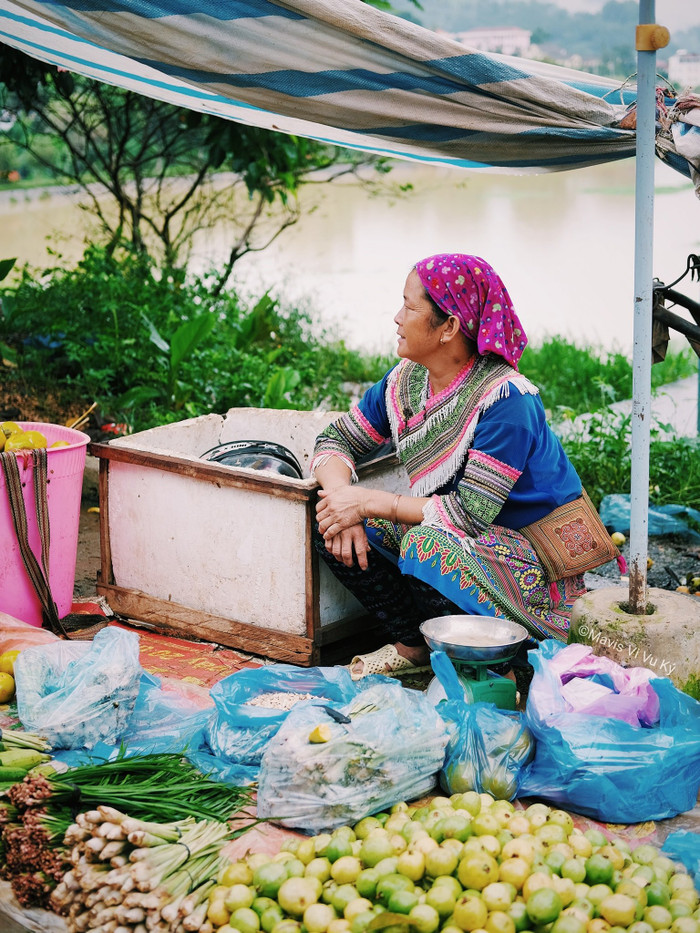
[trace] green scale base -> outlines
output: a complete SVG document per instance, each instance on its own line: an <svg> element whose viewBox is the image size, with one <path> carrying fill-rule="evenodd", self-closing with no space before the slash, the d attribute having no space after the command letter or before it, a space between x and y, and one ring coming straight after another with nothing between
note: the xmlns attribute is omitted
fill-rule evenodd
<svg viewBox="0 0 700 933"><path fill-rule="evenodd" d="M460 662L452 659L464 691L467 702L481 702L492 703L502 710L515 710L517 689L515 683L508 678L489 671L485 665Z"/></svg>

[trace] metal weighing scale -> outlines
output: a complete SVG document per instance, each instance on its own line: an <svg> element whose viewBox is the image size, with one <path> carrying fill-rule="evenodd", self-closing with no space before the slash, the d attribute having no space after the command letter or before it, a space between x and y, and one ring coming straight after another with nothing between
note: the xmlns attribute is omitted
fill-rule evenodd
<svg viewBox="0 0 700 933"><path fill-rule="evenodd" d="M508 678L494 673L487 668L491 664L501 664L514 658L520 646L529 636L528 631L520 624L506 620L474 615L449 615L425 620L419 628L431 650L442 651L451 659L463 688L466 702L489 702L502 709L516 710L516 684ZM435 705L445 697L444 689L436 677L427 687L427 698Z"/></svg>

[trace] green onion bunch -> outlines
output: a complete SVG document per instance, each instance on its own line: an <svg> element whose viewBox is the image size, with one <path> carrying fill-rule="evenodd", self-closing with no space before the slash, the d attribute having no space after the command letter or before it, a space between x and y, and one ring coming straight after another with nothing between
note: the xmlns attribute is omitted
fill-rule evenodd
<svg viewBox="0 0 700 933"><path fill-rule="evenodd" d="M69 830L78 813L102 807L111 812L127 813L128 817L159 828L156 834L161 838L163 824L171 826L170 833L181 832L181 821L218 823L229 833L227 821L245 813L251 802L251 789L214 781L177 754L153 754L126 756L123 750L115 760L98 762L69 769L61 774L43 769L43 773L29 775L7 791L8 810L0 844L4 857L3 876L9 878L16 896L23 906L47 906L53 890L67 869L66 859L71 846ZM123 842L121 827L108 821L105 830L117 834L107 842ZM233 834L240 835L252 822L248 817ZM121 854L119 846L113 846L109 856ZM144 845L149 845L147 834Z"/></svg>
<svg viewBox="0 0 700 933"><path fill-rule="evenodd" d="M56 816L60 810L70 814L104 804L123 810L133 817L160 822L170 822L191 816L197 819L226 821L251 803L251 790L213 780L199 771L179 754L166 753L126 756L123 750L116 759L72 768L62 774L40 776L13 787L8 795L17 808L36 805L47 806Z"/></svg>

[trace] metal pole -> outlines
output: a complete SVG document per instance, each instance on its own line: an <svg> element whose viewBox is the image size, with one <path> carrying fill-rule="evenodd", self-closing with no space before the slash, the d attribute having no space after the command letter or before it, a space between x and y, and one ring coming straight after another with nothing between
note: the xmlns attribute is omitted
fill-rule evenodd
<svg viewBox="0 0 700 933"><path fill-rule="evenodd" d="M630 613L646 614L647 598L648 509L651 396L651 358L654 192L656 51L641 51L637 41L637 58L638 66L636 146L634 312L632 431L631 436L631 488L629 602ZM639 25L654 23L655 0L640 0Z"/></svg>

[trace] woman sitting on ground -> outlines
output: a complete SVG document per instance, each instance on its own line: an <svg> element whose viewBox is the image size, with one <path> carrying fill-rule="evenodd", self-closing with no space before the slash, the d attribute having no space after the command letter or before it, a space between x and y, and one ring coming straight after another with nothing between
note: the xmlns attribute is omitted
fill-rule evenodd
<svg viewBox="0 0 700 933"><path fill-rule="evenodd" d="M391 643L375 652L354 657L350 670L355 679L370 673L393 673L427 663L429 652L418 627L423 620L441 615L463 613L504 618L523 624L534 637L566 640L572 602L585 591L581 574L568 577L553 586L530 542L519 530L582 495L581 481L549 425L536 387L516 370L527 341L504 284L489 264L475 256L446 253L419 261L406 279L403 304L396 316L399 363L348 412L318 436L311 468L319 484L317 548L336 576L380 622ZM390 439L410 479L410 496L356 486L355 463Z"/></svg>

